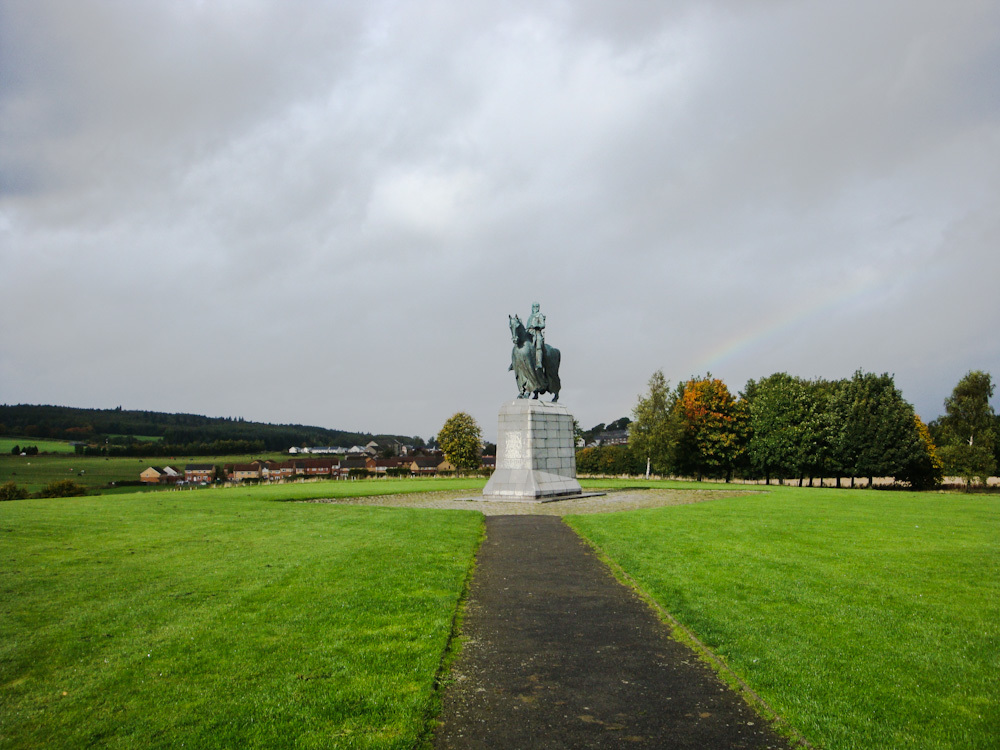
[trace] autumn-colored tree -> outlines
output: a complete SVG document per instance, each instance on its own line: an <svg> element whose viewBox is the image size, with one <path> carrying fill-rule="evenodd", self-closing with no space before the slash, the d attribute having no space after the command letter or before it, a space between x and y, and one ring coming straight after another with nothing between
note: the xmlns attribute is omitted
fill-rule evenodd
<svg viewBox="0 0 1000 750"><path fill-rule="evenodd" d="M482 436L480 427L472 416L463 412L458 412L448 419L437 435L437 440L447 459L458 469L474 470L480 468L482 464L481 452L482 448Z"/></svg>
<svg viewBox="0 0 1000 750"><path fill-rule="evenodd" d="M746 449L748 418L746 404L733 396L722 381L708 374L705 378L694 378L679 386L674 409L680 424L680 437L677 445L676 464L678 473L696 476L700 480L705 476L725 476L727 481L731 479L734 468Z"/></svg>

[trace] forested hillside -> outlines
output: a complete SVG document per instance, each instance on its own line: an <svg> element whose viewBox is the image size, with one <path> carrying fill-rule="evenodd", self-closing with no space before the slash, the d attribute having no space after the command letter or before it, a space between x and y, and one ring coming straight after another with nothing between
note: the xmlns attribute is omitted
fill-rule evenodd
<svg viewBox="0 0 1000 750"><path fill-rule="evenodd" d="M292 446L350 446L371 441L413 443L415 439L403 436L350 432L312 426L262 423L245 421L241 418L214 418L190 414L174 414L148 411L85 409L60 406L36 405L0 405L0 436L72 440L91 445L135 450L136 444L168 444L173 447L199 445L208 446L223 443L237 443L250 445L259 450L285 450Z"/></svg>

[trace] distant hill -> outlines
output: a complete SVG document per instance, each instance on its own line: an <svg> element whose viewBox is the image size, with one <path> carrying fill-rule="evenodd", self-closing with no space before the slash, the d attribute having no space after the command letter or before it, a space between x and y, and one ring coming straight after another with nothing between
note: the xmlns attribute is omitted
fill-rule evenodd
<svg viewBox="0 0 1000 750"><path fill-rule="evenodd" d="M214 418L190 414L177 414L147 411L89 409L44 405L0 405L0 436L59 439L116 445L158 441L174 445L219 443L225 441L253 442L270 451L285 450L293 446L333 446L348 447L373 441L384 445L395 441L412 444L416 439L405 436L350 432L312 426L250 422L237 418Z"/></svg>

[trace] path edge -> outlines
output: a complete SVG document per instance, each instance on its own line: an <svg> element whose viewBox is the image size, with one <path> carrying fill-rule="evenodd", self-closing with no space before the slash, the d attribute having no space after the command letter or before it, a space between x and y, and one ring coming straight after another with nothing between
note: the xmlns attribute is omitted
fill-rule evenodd
<svg viewBox="0 0 1000 750"><path fill-rule="evenodd" d="M413 746L415 750L432 750L436 733L443 723L440 718L443 708L443 700L444 694L451 682L452 667L462 653L465 639L462 633L472 583L478 564L478 555L487 537L486 517L481 515L482 523L453 613L448 637L433 679L431 694L424 712L423 726Z"/></svg>
<svg viewBox="0 0 1000 750"><path fill-rule="evenodd" d="M585 544L592 549L598 558L619 582L633 590L640 599L655 612L658 618L670 628L670 637L691 649L700 659L711 667L728 686L740 695L747 704L779 733L800 747L810 750L819 750L773 708L718 655L705 644L690 630L654 599L627 571L605 552L600 545L581 534L569 524L564 516L559 519Z"/></svg>

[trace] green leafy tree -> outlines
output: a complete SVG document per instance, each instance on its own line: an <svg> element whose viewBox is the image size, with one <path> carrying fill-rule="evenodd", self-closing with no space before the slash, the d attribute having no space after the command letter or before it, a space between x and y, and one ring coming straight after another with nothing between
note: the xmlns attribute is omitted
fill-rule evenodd
<svg viewBox="0 0 1000 750"><path fill-rule="evenodd" d="M640 396L633 410L633 421L628 425L630 449L645 461L645 475L649 477L651 469L661 474L671 473L673 455L677 440L677 424L673 409L675 397L670 391L669 385L661 369L653 373L648 383L648 392L644 395Z"/></svg>
<svg viewBox="0 0 1000 750"><path fill-rule="evenodd" d="M644 464L628 446L622 445L610 445L606 446L591 446L576 452L577 472L582 474L625 475L637 475L642 473Z"/></svg>
<svg viewBox="0 0 1000 750"><path fill-rule="evenodd" d="M603 432L606 428L605 423L600 423L585 431L581 430L581 436L586 444L593 442L599 434Z"/></svg>
<svg viewBox="0 0 1000 750"><path fill-rule="evenodd" d="M994 417L994 456L995 468L1000 466L1000 414L996 414Z"/></svg>
<svg viewBox="0 0 1000 750"><path fill-rule="evenodd" d="M831 437L834 461L839 470L851 475L853 484L854 477L867 477L870 485L875 476L902 476L907 465L916 456L926 452L916 427L914 410L896 387L892 375L885 373L878 375L857 370L851 379L840 384L831 400L831 412L834 418L834 431Z"/></svg>
<svg viewBox="0 0 1000 750"><path fill-rule="evenodd" d="M995 392L990 374L980 371L970 371L959 382L944 404L946 413L940 420L940 438L943 444L940 453L946 473L962 476L969 488L976 479L984 484L996 469L996 416L989 402Z"/></svg>
<svg viewBox="0 0 1000 750"><path fill-rule="evenodd" d="M810 487L814 477L836 476L837 471L833 447L833 442L837 429L831 410L831 401L839 386L838 381L829 381L820 378L805 382L805 408L802 427L803 470L809 478Z"/></svg>
<svg viewBox="0 0 1000 750"><path fill-rule="evenodd" d="M458 469L473 470L479 469L482 464L481 454L482 436L480 427L472 416L462 411L449 418L438 433L437 440L447 459L451 463Z"/></svg>
<svg viewBox="0 0 1000 750"><path fill-rule="evenodd" d="M758 476L763 475L769 485L772 476L782 479L801 475L806 461L806 420L810 410L806 383L785 373L776 373L758 382L750 381L744 391L748 415L748 433L747 455L750 467Z"/></svg>

